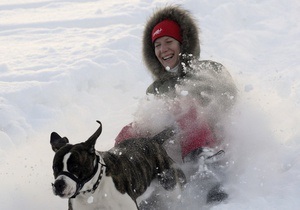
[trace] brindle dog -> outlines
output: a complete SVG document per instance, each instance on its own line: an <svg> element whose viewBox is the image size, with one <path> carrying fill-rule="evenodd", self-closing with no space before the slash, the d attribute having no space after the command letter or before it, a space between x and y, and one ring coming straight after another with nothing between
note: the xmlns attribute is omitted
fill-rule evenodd
<svg viewBox="0 0 300 210"><path fill-rule="evenodd" d="M102 127L101 123L97 121L100 125L96 132L86 141L82 143L71 145L66 137L62 137L53 131L50 141L52 148L56 153L53 162L53 168L55 180L53 187L54 194L69 199L69 210L110 209L138 209L137 198L143 194L154 179L157 179L162 186L167 190L171 191L178 185L181 189L186 181L185 175L174 163L165 150L162 145L165 140L171 137L174 133L172 129L167 129L151 138L135 138L125 140L108 151L104 152L99 152L95 150L95 144L102 131Z"/></svg>

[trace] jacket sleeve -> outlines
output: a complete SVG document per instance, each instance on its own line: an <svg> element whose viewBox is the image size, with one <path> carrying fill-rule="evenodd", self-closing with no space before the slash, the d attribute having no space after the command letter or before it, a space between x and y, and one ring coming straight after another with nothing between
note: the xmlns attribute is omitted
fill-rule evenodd
<svg viewBox="0 0 300 210"><path fill-rule="evenodd" d="M223 113L228 111L234 104L236 100L237 94L237 89L230 74L229 73L222 64L212 61L206 60L204 61L199 61L193 64L193 72L184 79L183 84L179 87L177 91L185 91L191 96L198 101L201 106L208 109L214 112L217 111Z"/></svg>

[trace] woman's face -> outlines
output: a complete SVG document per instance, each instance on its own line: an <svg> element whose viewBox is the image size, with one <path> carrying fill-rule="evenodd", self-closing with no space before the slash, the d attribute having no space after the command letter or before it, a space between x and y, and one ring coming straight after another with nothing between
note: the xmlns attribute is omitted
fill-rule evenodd
<svg viewBox="0 0 300 210"><path fill-rule="evenodd" d="M155 50L155 54L158 59L160 62L165 68L168 67L171 69L178 65L179 61L180 47L180 42L179 42L175 39L171 37L165 36L164 36L155 40L154 44Z"/></svg>

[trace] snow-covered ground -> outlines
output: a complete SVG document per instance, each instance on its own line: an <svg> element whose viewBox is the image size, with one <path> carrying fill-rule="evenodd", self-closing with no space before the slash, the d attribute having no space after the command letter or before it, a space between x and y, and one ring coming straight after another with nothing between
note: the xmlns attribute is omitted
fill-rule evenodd
<svg viewBox="0 0 300 210"><path fill-rule="evenodd" d="M23 209L38 210L66 209L67 201L54 196L51 191L53 154L49 142L49 135L53 130L65 135L74 143L86 140L97 127L96 120L101 120L104 126L102 134L95 147L100 150L106 150L113 146L115 137L124 124L131 122L148 85L153 81L141 60L141 40L144 23L156 7L172 3L171 1L151 0L0 0L0 184L0 209L11 210ZM225 203L212 208L217 209L300 209L300 38L300 0L263 0L259 1L247 0L182 0L181 4L192 12L199 21L201 29L201 58L215 60L225 65L232 75L240 91L240 99L226 125L228 144L228 152L231 156L229 175L230 179L226 185L231 198Z"/></svg>

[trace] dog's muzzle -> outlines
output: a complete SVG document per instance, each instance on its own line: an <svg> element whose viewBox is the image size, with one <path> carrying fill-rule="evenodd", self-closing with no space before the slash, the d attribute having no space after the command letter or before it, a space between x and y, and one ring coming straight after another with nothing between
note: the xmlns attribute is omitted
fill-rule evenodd
<svg viewBox="0 0 300 210"><path fill-rule="evenodd" d="M72 197L81 190L83 186L80 185L82 185L78 178L72 174L66 171L62 171L57 177L59 178L53 183L52 184L53 191L55 195L57 195L61 197ZM76 182L76 189L75 191L73 190L74 193L70 195L65 193L70 193L68 189L67 192L66 192L66 188L70 187L69 185L73 184L73 189L75 188L73 183L68 180L68 179L72 180L75 184Z"/></svg>
<svg viewBox="0 0 300 210"><path fill-rule="evenodd" d="M103 167L105 166L104 164L100 162L100 158L97 154L97 158L95 167L93 172L91 176L81 181L74 175L72 173L65 171L60 172L57 177L62 176L68 177L69 179L73 180L76 184L76 189L73 195L69 195L72 196L69 198L75 198L80 192L80 191L86 183L92 179L96 174L98 170L100 163L100 172L97 181L94 185L93 188L84 192L93 192L98 186L101 180L103 173ZM59 179L52 183L52 187L55 195L57 195L61 197L64 197L63 191L65 190L67 184L65 180L63 179Z"/></svg>

